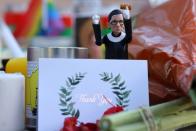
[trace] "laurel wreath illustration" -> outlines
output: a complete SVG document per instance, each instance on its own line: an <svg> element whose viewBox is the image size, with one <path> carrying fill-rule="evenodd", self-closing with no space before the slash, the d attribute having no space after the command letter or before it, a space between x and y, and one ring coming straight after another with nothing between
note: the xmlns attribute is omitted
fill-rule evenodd
<svg viewBox="0 0 196 131"><path fill-rule="evenodd" d="M72 91L76 88L76 84L77 86L82 80L85 76L86 73L76 73L74 76L68 77L66 81L66 85L65 86L61 86L60 93L59 92L60 98L60 103L59 105L63 107L60 109L62 113L62 115L69 115L73 117L79 118L80 114L80 111L79 110L74 108L75 103L70 100L72 100L72 96L71 95Z"/></svg>
<svg viewBox="0 0 196 131"><path fill-rule="evenodd" d="M80 114L80 113L79 109L76 109L74 108L75 102L72 102L72 98L71 94L72 92L76 87L83 79L85 77L86 73L79 73L81 72L77 73L73 76L69 77L67 77L66 84L65 86L61 86L59 96L60 94L60 104L58 104L62 107L60 110L62 113L62 115L68 115L74 117L79 118ZM125 109L128 105L129 101L129 97L131 90L127 90L126 88L125 81L122 81L121 79L121 75L119 74L116 76L113 75L113 73L109 73L103 72L105 73L99 74L101 76L101 80L110 84L112 88L112 92L114 93L116 97L115 98L117 102L116 105L121 106Z"/></svg>
<svg viewBox="0 0 196 131"><path fill-rule="evenodd" d="M121 107L125 108L127 107L130 100L129 101L129 96L131 92L131 90L127 90L126 88L127 88L125 84L125 81L123 80L121 80L121 75L119 74L115 76L114 77L113 73L102 72L104 73L100 74L101 78L101 80L110 84L112 89L112 91L115 95L116 96L115 98L117 102L116 105L119 106L123 106Z"/></svg>

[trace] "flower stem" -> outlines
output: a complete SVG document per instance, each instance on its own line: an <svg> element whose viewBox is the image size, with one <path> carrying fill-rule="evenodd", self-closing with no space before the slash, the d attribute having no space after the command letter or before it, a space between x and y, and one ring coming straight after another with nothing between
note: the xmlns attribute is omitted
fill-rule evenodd
<svg viewBox="0 0 196 131"><path fill-rule="evenodd" d="M112 115L104 116L100 121L100 128L105 131L109 130L114 127L117 127L123 125L129 124L133 122L137 122L142 120L142 119L141 115L140 110L129 110L131 111L126 111L117 113ZM149 107L148 107L151 111L153 113L154 117L161 117L161 116L175 113L189 108L193 105L191 101L188 97L183 97L185 98L179 98L179 99L164 103Z"/></svg>

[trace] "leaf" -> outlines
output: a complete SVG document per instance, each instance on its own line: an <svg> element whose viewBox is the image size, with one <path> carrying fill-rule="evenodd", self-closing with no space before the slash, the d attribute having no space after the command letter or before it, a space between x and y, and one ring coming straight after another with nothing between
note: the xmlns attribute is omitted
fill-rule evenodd
<svg viewBox="0 0 196 131"><path fill-rule="evenodd" d="M66 102L70 101L72 98L73 97L70 97L66 99Z"/></svg>
<svg viewBox="0 0 196 131"><path fill-rule="evenodd" d="M84 77L86 73L81 74L83 73L79 73L80 78L83 78Z"/></svg>
<svg viewBox="0 0 196 131"><path fill-rule="evenodd" d="M58 105L66 107L66 105L61 103Z"/></svg>
<svg viewBox="0 0 196 131"><path fill-rule="evenodd" d="M129 90L130 91L126 91L123 93L123 97L126 98L128 97L131 91Z"/></svg>
<svg viewBox="0 0 196 131"><path fill-rule="evenodd" d="M80 81L82 79L78 77L78 78L75 79L78 81Z"/></svg>
<svg viewBox="0 0 196 131"><path fill-rule="evenodd" d="M123 86L120 90L122 91L126 89L126 85L124 88Z"/></svg>
<svg viewBox="0 0 196 131"><path fill-rule="evenodd" d="M117 104L118 106L122 106L123 105L121 101L120 100Z"/></svg>
<svg viewBox="0 0 196 131"><path fill-rule="evenodd" d="M123 105L123 108L125 108L129 105Z"/></svg>
<svg viewBox="0 0 196 131"><path fill-rule="evenodd" d="M116 97L117 104L120 106L122 106L122 101L117 98Z"/></svg>
<svg viewBox="0 0 196 131"><path fill-rule="evenodd" d="M62 98L66 98L66 95L61 93L59 93L59 96Z"/></svg>
<svg viewBox="0 0 196 131"><path fill-rule="evenodd" d="M112 85L117 85L116 81L115 83L112 83Z"/></svg>
<svg viewBox="0 0 196 131"><path fill-rule="evenodd" d="M76 112L74 108L71 113L72 116L74 116Z"/></svg>
<svg viewBox="0 0 196 131"><path fill-rule="evenodd" d="M102 77L105 75L102 74L98 74Z"/></svg>
<svg viewBox="0 0 196 131"><path fill-rule="evenodd" d="M112 87L112 89L117 90L121 89L118 87Z"/></svg>
<svg viewBox="0 0 196 131"><path fill-rule="evenodd" d="M107 81L109 81L111 78L108 77L106 80Z"/></svg>
<svg viewBox="0 0 196 131"><path fill-rule="evenodd" d="M70 113L73 109L73 106L68 105L67 108Z"/></svg>
<svg viewBox="0 0 196 131"><path fill-rule="evenodd" d="M108 83L112 83L116 80L112 79L110 79L112 80Z"/></svg>
<svg viewBox="0 0 196 131"><path fill-rule="evenodd" d="M59 109L63 112L67 112L67 109Z"/></svg>
<svg viewBox="0 0 196 131"><path fill-rule="evenodd" d="M122 87L125 83L125 81L124 81L118 85L120 86L118 87Z"/></svg>
<svg viewBox="0 0 196 131"><path fill-rule="evenodd" d="M69 104L67 105L73 107L75 103L73 102L72 102Z"/></svg>
<svg viewBox="0 0 196 131"><path fill-rule="evenodd" d="M66 88L61 88L60 91L62 91L63 94L67 94L67 92Z"/></svg>
<svg viewBox="0 0 196 131"><path fill-rule="evenodd" d="M83 76L82 74L80 77L81 79L85 77Z"/></svg>
<svg viewBox="0 0 196 131"><path fill-rule="evenodd" d="M68 104L60 98L61 105L62 104L66 106Z"/></svg>
<svg viewBox="0 0 196 131"><path fill-rule="evenodd" d="M72 85L76 85L79 84L80 81L73 81Z"/></svg>
<svg viewBox="0 0 196 131"><path fill-rule="evenodd" d="M113 93L117 95L121 95L121 93L117 91L113 91Z"/></svg>
<svg viewBox="0 0 196 131"><path fill-rule="evenodd" d="M113 78L113 74L111 72L110 74L110 78L112 79Z"/></svg>
<svg viewBox="0 0 196 131"><path fill-rule="evenodd" d="M117 95L118 98L122 101L124 99L121 95Z"/></svg>
<svg viewBox="0 0 196 131"><path fill-rule="evenodd" d="M70 96L72 91L69 92L68 91L66 95L69 96Z"/></svg>
<svg viewBox="0 0 196 131"><path fill-rule="evenodd" d="M129 103L129 100L123 100L123 103Z"/></svg>
<svg viewBox="0 0 196 131"><path fill-rule="evenodd" d="M71 88L70 86L70 90L73 90L77 87L72 86Z"/></svg>
<svg viewBox="0 0 196 131"><path fill-rule="evenodd" d="M63 112L62 115L69 115L71 113L67 112Z"/></svg>
<svg viewBox="0 0 196 131"><path fill-rule="evenodd" d="M77 118L80 116L80 113L78 109L77 110L77 111L74 116Z"/></svg>
<svg viewBox="0 0 196 131"><path fill-rule="evenodd" d="M117 84L120 80L120 74L118 74L114 79L116 82Z"/></svg>
<svg viewBox="0 0 196 131"><path fill-rule="evenodd" d="M71 86L69 82L67 80L66 82L66 86L69 87Z"/></svg>
<svg viewBox="0 0 196 131"><path fill-rule="evenodd" d="M70 83L71 84L72 84L72 80L69 76L68 79Z"/></svg>
<svg viewBox="0 0 196 131"><path fill-rule="evenodd" d="M107 81L107 78L105 77L100 80Z"/></svg>

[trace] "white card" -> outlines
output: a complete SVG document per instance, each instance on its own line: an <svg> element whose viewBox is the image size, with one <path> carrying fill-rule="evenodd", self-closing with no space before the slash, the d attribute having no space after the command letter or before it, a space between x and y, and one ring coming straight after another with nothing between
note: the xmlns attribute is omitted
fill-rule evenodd
<svg viewBox="0 0 196 131"><path fill-rule="evenodd" d="M115 105L123 106L124 110L128 110L137 108L143 106L149 106L148 76L147 65L147 61L143 60L126 60L84 59L63 59L59 58L54 59L50 58L40 58L39 61L39 77L38 100L38 131L53 131L60 130L63 126L64 118L73 116L78 117L78 121L86 123L89 122L95 122L101 118L104 112L109 108Z"/></svg>

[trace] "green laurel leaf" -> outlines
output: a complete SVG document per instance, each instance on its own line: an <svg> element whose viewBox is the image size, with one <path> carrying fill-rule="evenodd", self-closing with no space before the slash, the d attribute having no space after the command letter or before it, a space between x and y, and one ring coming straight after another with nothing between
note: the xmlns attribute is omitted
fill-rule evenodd
<svg viewBox="0 0 196 131"><path fill-rule="evenodd" d="M80 81L73 81L72 85L76 85L79 84Z"/></svg>
<svg viewBox="0 0 196 131"><path fill-rule="evenodd" d="M74 116L77 118L79 118L80 114L79 110L77 110Z"/></svg>
<svg viewBox="0 0 196 131"><path fill-rule="evenodd" d="M63 112L67 112L67 109L59 109Z"/></svg>
<svg viewBox="0 0 196 131"><path fill-rule="evenodd" d="M129 105L123 105L123 108L125 108Z"/></svg>
<svg viewBox="0 0 196 131"><path fill-rule="evenodd" d="M72 85L67 81L66 82L66 86L69 87Z"/></svg>
<svg viewBox="0 0 196 131"><path fill-rule="evenodd" d="M117 98L116 97L117 104L118 106L122 106L123 105L122 101Z"/></svg>
<svg viewBox="0 0 196 131"><path fill-rule="evenodd" d="M114 86L118 84L118 83L115 82L111 84Z"/></svg>
<svg viewBox="0 0 196 131"><path fill-rule="evenodd" d="M114 79L116 82L117 84L120 80L120 74L118 74Z"/></svg>
<svg viewBox="0 0 196 131"><path fill-rule="evenodd" d="M62 115L69 115L71 113L67 112L63 112Z"/></svg>
<svg viewBox="0 0 196 131"><path fill-rule="evenodd" d="M117 90L121 89L118 87L112 87L112 89Z"/></svg>
<svg viewBox="0 0 196 131"><path fill-rule="evenodd" d="M128 97L131 91L129 90L130 91L126 91L123 93L123 97L126 98Z"/></svg>
<svg viewBox="0 0 196 131"><path fill-rule="evenodd" d="M125 81L124 81L118 85L120 86L118 87L122 87L125 83Z"/></svg>
<svg viewBox="0 0 196 131"><path fill-rule="evenodd" d="M68 105L67 108L70 113L73 109L73 106Z"/></svg>
<svg viewBox="0 0 196 131"><path fill-rule="evenodd" d="M123 100L123 103L129 103L129 100Z"/></svg>
<svg viewBox="0 0 196 131"><path fill-rule="evenodd" d="M74 116L76 112L74 108L71 112L71 115Z"/></svg>
<svg viewBox="0 0 196 131"><path fill-rule="evenodd" d="M60 109L62 115L67 115L74 116L78 118L80 114L79 110L74 109L74 104L76 103L72 102L72 95L71 97L72 89L73 91L76 87L76 85L77 85L81 82L84 77L86 73L79 73L81 72L77 73L73 76L69 77L68 76L66 80L65 81L65 85L67 86L63 87L65 86L61 86L59 95L60 97L60 104L58 104L64 108Z"/></svg>
<svg viewBox="0 0 196 131"><path fill-rule="evenodd" d="M119 89L122 90L122 91L126 89L126 86Z"/></svg>
<svg viewBox="0 0 196 131"><path fill-rule="evenodd" d="M69 82L72 86L72 81L73 83L72 79L73 78L68 77Z"/></svg>
<svg viewBox="0 0 196 131"><path fill-rule="evenodd" d="M68 102L73 98L71 97L70 97L65 100Z"/></svg>
<svg viewBox="0 0 196 131"><path fill-rule="evenodd" d="M61 104L66 105L68 104L63 100L60 98L60 100Z"/></svg>
<svg viewBox="0 0 196 131"><path fill-rule="evenodd" d="M122 94L118 91L113 91L114 94L118 95Z"/></svg>
<svg viewBox="0 0 196 131"><path fill-rule="evenodd" d="M123 107L127 107L129 102L129 98L128 100L131 91L130 90L126 90L125 81L126 80L121 80L121 75L119 74L115 76L111 73L103 72L102 74L98 74L101 76L101 80L109 83L112 87L111 86L112 91L115 95L116 101L117 103L115 104Z"/></svg>
<svg viewBox="0 0 196 131"><path fill-rule="evenodd" d="M117 96L122 102L124 99L121 95L117 95Z"/></svg>
<svg viewBox="0 0 196 131"><path fill-rule="evenodd" d="M71 95L71 92L73 91L70 91L66 93L67 96Z"/></svg>
<svg viewBox="0 0 196 131"><path fill-rule="evenodd" d="M76 80L79 81L82 79L79 77L77 77Z"/></svg>
<svg viewBox="0 0 196 131"><path fill-rule="evenodd" d="M59 93L60 97L65 98L67 96L65 94Z"/></svg>
<svg viewBox="0 0 196 131"><path fill-rule="evenodd" d="M66 88L62 88L60 89L64 95L65 93L66 95L67 91Z"/></svg>

